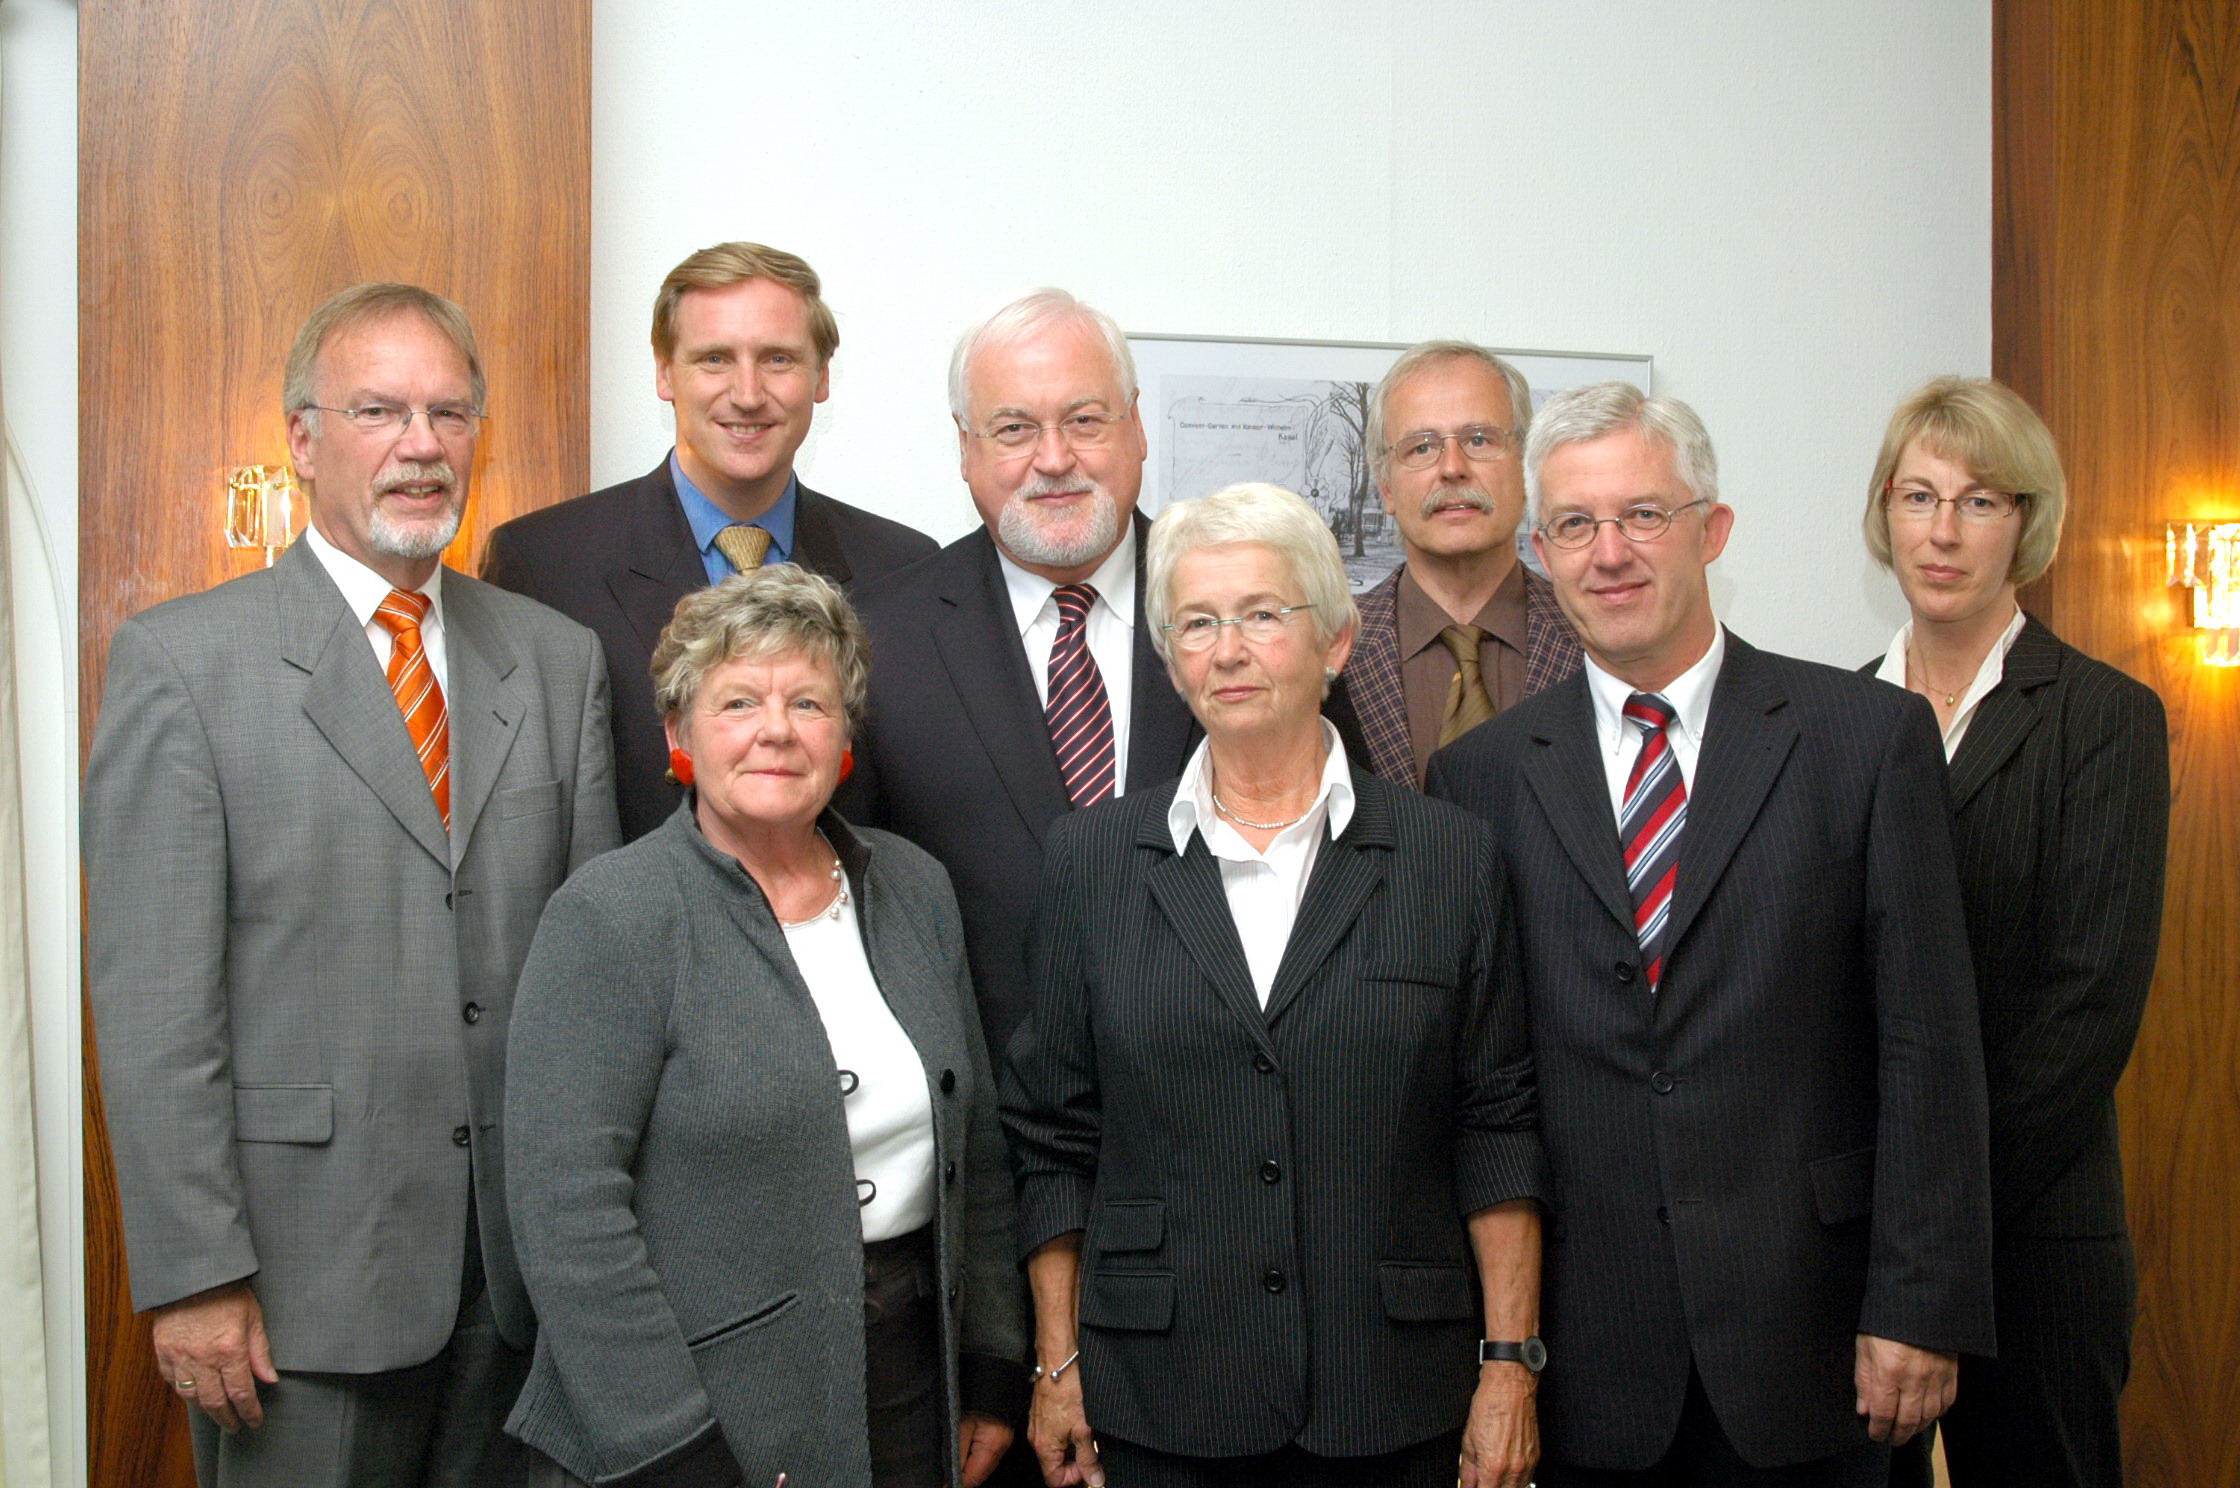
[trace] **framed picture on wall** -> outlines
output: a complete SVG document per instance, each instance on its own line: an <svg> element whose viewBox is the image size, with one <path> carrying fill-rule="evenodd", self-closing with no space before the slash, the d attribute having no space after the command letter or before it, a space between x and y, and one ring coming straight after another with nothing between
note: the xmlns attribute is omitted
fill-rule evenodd
<svg viewBox="0 0 2240 1488"><path fill-rule="evenodd" d="M1364 439L1368 395L1406 346L1399 344L1134 334L1127 338L1137 366L1148 452L1140 509L1154 516L1169 502L1203 496L1240 481L1270 481L1298 492L1323 512L1339 542L1356 592L1381 580L1402 558L1377 494ZM1526 376L1536 408L1555 392L1597 381L1623 380L1650 391L1653 360L1646 356L1493 349Z"/></svg>

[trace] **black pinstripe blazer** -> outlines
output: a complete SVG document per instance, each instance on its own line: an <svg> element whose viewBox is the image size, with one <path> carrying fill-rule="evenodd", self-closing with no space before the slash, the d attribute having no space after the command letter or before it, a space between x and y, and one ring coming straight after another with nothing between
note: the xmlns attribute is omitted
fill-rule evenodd
<svg viewBox="0 0 2240 1488"><path fill-rule="evenodd" d="M2167 732L2163 705L2149 688L2068 646L2037 620L2029 619L2006 658L2002 680L1983 700L1950 766L1950 786L1959 874L1978 986L1989 1098L1994 1211L2000 1234L2066 1237L2122 1235L2127 1227L2113 1092L2131 1053L2152 979L2159 941L2170 797Z"/></svg>
<svg viewBox="0 0 2240 1488"><path fill-rule="evenodd" d="M1356 811L1344 834L1322 846L1265 1012L1257 999L1215 862L1197 835L1178 856L1166 821L1172 783L1064 819L1054 829L1030 950L1035 1003L1010 1052L1002 1097L1019 1183L1022 1250L1085 1228L1080 1305L1082 1377L1092 1427L1158 1450L1208 1457L1263 1453L1292 1442L1329 1456L1388 1452L1462 1425L1477 1375L1474 1344L1483 1322L1463 1216L1486 1205L1543 1192L1531 1068L1490 834L1464 814L1356 770Z"/></svg>
<svg viewBox="0 0 2240 1488"><path fill-rule="evenodd" d="M1803 1462L1865 1441L1851 1382L1857 1331L1939 1349L1989 1352L1993 1342L1983 1068L1933 717L1924 702L1849 672L1760 652L1729 634L1683 829L1661 991L1647 992L1585 676L1530 699L1434 756L1429 788L1490 818L1514 901L1555 1205L1543 1280L1543 1333L1551 1353L1539 1396L1548 1455L1582 1467L1645 1469L1670 1446L1692 1361L1725 1431L1755 1466Z"/></svg>

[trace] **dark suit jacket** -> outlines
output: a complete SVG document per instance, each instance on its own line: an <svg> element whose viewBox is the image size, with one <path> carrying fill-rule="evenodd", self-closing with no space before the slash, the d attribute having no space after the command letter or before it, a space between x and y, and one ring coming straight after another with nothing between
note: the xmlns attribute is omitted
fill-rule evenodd
<svg viewBox="0 0 2240 1488"><path fill-rule="evenodd" d="M1257 998L1215 861L1198 835L1177 855L1167 821L1173 783L1083 812L1055 827L1031 948L1036 1000L1003 1074L1003 1110L1018 1177L1022 1255L1057 1235L1085 1229L1080 1299L1082 1379L1092 1427L1158 1450L1211 1458L1265 1452L1293 1442L1318 1455L1387 1453L1462 1425L1475 1384L1482 1314L1463 1217L1483 1206L1545 1192L1524 1019L1491 833L1465 815L1355 769L1356 810L1344 834L1322 846L1264 1013Z"/></svg>
<svg viewBox="0 0 2240 1488"><path fill-rule="evenodd" d="M1982 700L1949 770L1961 891L1978 986L1988 1088L1995 1220L2000 1234L2066 1238L2123 1235L2127 1226L2113 1092L2131 1054L2151 982L2159 940L2170 796L2167 732L2163 704L2149 688L2062 643L2046 626L2031 618L2006 657L2002 681Z"/></svg>
<svg viewBox="0 0 2240 1488"><path fill-rule="evenodd" d="M853 596L873 640L869 711L853 742L857 770L836 801L849 819L896 832L927 850L946 867L956 886L989 1049L996 1059L1027 1008L1025 935L1051 826L1071 810L991 537L981 528L941 550L938 556L862 589ZM1138 603L1126 788L1131 793L1180 774L1196 726L1151 645L1141 609L1141 561L1146 523L1137 517Z"/></svg>
<svg viewBox="0 0 2240 1488"><path fill-rule="evenodd" d="M1397 593L1405 563L1359 597L1360 627L1354 648L1338 686L1356 720L1367 754L1363 761L1390 782L1419 789L1410 734L1397 633ZM1560 608L1550 582L1526 568L1526 633L1525 688L1527 695L1538 693L1575 674L1580 669L1582 652L1578 637Z"/></svg>
<svg viewBox="0 0 2240 1488"><path fill-rule="evenodd" d="M1543 1331L1551 1353L1540 1396L1548 1454L1559 1461L1606 1469L1645 1469L1670 1446L1693 1360L1721 1424L1747 1460L1762 1467L1817 1458L1865 1442L1852 1386L1856 1332L1936 1349L1990 1352L1993 1340L1983 1064L1933 717L1922 701L1844 671L1760 652L1729 635L1683 830L1661 991L1647 992L1585 675L1527 701L1434 756L1428 787L1494 822L1515 905L1555 1199L1543 1287Z"/></svg>
<svg viewBox="0 0 2240 1488"><path fill-rule="evenodd" d="M624 841L636 840L660 825L677 806L680 790L666 778L668 751L648 669L653 651L679 600L707 585L706 572L665 461L648 475L515 518L492 531L484 557L484 580L541 601L595 631L604 649L612 691L616 791ZM915 530L801 487L791 559L845 587L906 565L937 550L934 541Z"/></svg>

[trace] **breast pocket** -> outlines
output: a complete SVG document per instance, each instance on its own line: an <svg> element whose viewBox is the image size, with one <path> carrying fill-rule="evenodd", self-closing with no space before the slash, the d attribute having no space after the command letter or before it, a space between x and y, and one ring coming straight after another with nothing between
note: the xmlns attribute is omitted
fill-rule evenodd
<svg viewBox="0 0 2240 1488"><path fill-rule="evenodd" d="M558 808L560 792L559 781L551 780L498 792L494 799L495 812L499 818L507 820L553 812Z"/></svg>

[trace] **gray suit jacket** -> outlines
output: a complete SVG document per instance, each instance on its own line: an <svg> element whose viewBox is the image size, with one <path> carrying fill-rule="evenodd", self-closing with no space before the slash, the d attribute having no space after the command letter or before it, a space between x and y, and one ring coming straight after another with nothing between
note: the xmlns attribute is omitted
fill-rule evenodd
<svg viewBox="0 0 2240 1488"><path fill-rule="evenodd" d="M368 1373L423 1363L449 1338L459 1308L471 1181L486 1272L502 1332L524 1347L533 1328L505 1224L500 1093L514 981L546 898L574 867L616 843L604 666L592 634L543 607L451 571L443 578L454 817L447 837L398 709L363 631L317 557L299 542L268 569L146 611L118 629L84 791L83 841L88 879L87 965L136 1306L147 1309L235 1279L252 1278L280 1368Z"/></svg>
<svg viewBox="0 0 2240 1488"><path fill-rule="evenodd" d="M708 843L691 818L689 798L666 824L575 878L553 901L524 970L509 1107L513 1212L524 1272L542 1322L532 1369L507 1428L581 1479L603 1485L772 1484L868 1484L861 1226L846 1113L822 1019L762 893L738 863ZM940 1303L949 1406L1008 1415L1024 1391L1024 1292L1014 1261L1010 1185L953 893L943 869L917 847L881 831L852 832L830 811L820 825L847 867L874 977L923 1063L934 1115Z"/></svg>

